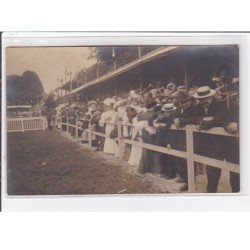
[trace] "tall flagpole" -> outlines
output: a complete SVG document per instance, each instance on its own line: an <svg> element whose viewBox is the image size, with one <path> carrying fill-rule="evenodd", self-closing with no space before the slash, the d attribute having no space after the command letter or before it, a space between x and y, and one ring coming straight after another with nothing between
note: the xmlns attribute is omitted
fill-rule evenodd
<svg viewBox="0 0 250 250"><path fill-rule="evenodd" d="M116 64L116 60L115 56L116 56L115 52L115 48L113 46L112 50L113 64L114 70L116 70L117 65Z"/></svg>
<svg viewBox="0 0 250 250"><path fill-rule="evenodd" d="M84 66L84 72L85 84L87 83L87 74L85 64Z"/></svg>

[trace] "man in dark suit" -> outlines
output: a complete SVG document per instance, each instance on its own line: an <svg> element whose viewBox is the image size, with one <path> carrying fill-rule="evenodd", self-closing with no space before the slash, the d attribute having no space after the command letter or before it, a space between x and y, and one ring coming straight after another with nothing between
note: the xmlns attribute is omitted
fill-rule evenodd
<svg viewBox="0 0 250 250"><path fill-rule="evenodd" d="M150 130L145 128L142 129L142 139L144 143L155 145L156 137L155 133L151 133L150 131L153 131L153 121L155 113L156 100L150 95L148 95L145 99L145 105L147 110L143 113L139 115L138 116L138 122L145 121L147 121L149 126ZM139 164L138 171L140 173L145 173L154 172L154 151L143 148L142 152L142 156Z"/></svg>
<svg viewBox="0 0 250 250"><path fill-rule="evenodd" d="M192 124L196 124L197 122L196 112L197 106L194 102L194 98L186 92L184 91L180 91L177 96L176 99L176 103L178 107L175 113L176 118L174 119L173 123L177 129L181 127L185 127L187 125ZM181 187L181 191L186 191L188 188L187 164L187 160L182 158L177 157L176 160L177 171L180 175L180 178L175 181L178 183L186 183ZM171 130L172 136L172 142L171 147L177 150L186 151L186 132L182 130Z"/></svg>
<svg viewBox="0 0 250 250"><path fill-rule="evenodd" d="M226 103L214 98L216 91L211 89L207 86L199 87L197 91L193 96L197 99L198 103L196 111L196 116L199 126L199 130L208 130L214 127L222 127L225 122L228 115L228 111ZM224 136L202 133L194 133L194 152L207 157L216 159L220 160L224 160L224 154L223 149L225 146L225 141L223 137ZM218 184L221 174L221 170L222 169L207 165L206 169L207 173L207 178L208 182L206 191L210 193L216 193L217 191Z"/></svg>
<svg viewBox="0 0 250 250"><path fill-rule="evenodd" d="M156 140L156 146L167 147L165 148L170 147L172 148L172 144L174 143L175 139L172 134L170 128L172 124L173 119L175 118L176 108L173 104L174 103L168 103L163 106L162 110L158 114L155 120L154 121L154 125L156 129L157 127ZM172 179L176 177L176 170L175 157L171 155L155 152L154 159L154 172L158 174L165 174L167 179Z"/></svg>
<svg viewBox="0 0 250 250"><path fill-rule="evenodd" d="M224 124L224 128L228 133L233 134L238 134L239 132L239 101L238 94L239 93L235 92L229 96L229 113L226 120ZM225 160L232 163L237 164L239 164L239 158L240 154L239 145L239 136L227 136L225 139L224 154ZM231 183L232 192L239 192L240 190L240 173L230 172L230 185Z"/></svg>

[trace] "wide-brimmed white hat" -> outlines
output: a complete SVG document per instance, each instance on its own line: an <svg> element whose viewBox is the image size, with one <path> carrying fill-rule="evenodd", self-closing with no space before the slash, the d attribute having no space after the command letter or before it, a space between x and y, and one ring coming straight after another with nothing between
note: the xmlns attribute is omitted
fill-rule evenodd
<svg viewBox="0 0 250 250"><path fill-rule="evenodd" d="M88 102L88 106L97 105L97 102L93 100Z"/></svg>
<svg viewBox="0 0 250 250"><path fill-rule="evenodd" d="M168 103L166 104L162 107L163 112L164 111L170 112L176 110L176 108L173 103Z"/></svg>
<svg viewBox="0 0 250 250"><path fill-rule="evenodd" d="M115 103L115 100L112 98L106 98L103 102L104 105L109 107Z"/></svg>
<svg viewBox="0 0 250 250"><path fill-rule="evenodd" d="M133 100L139 101L141 99L141 95L134 93L135 94L131 94L129 99L130 101Z"/></svg>
<svg viewBox="0 0 250 250"><path fill-rule="evenodd" d="M207 86L203 86L203 87L198 88L196 93L193 96L193 97L198 99L202 99L214 96L216 93L216 91Z"/></svg>
<svg viewBox="0 0 250 250"><path fill-rule="evenodd" d="M182 85L181 85L177 87L177 91L182 90L186 90L187 89L186 86Z"/></svg>
<svg viewBox="0 0 250 250"><path fill-rule="evenodd" d="M127 99L123 99L116 101L113 108L115 109L119 107L124 106L127 104Z"/></svg>
<svg viewBox="0 0 250 250"><path fill-rule="evenodd" d="M168 83L166 88L168 89L174 87L175 85L175 83L174 83L170 82L172 83Z"/></svg>

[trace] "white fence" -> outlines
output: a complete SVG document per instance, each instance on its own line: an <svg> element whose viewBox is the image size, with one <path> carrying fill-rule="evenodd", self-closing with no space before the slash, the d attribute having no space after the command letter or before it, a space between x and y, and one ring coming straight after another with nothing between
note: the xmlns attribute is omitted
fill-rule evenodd
<svg viewBox="0 0 250 250"><path fill-rule="evenodd" d="M187 151L182 151L164 147L154 145L122 138L122 126L131 126L131 124L126 124L118 123L118 135L117 139L119 147L119 152L121 153L124 144L128 144L158 152L179 157L187 159L188 183L188 192L195 192L195 172L194 170L195 166L195 162L201 163L219 168L225 170L237 173L240 173L240 166L236 164L207 157L196 154L194 154L194 149L193 136L194 132L200 133L204 133L217 135L224 136L238 137L238 135L234 135L226 132L223 128L219 127L213 128L209 130L203 131L197 130L195 125L188 125L184 128L179 130L186 130L186 147ZM88 126L90 127L86 130L89 134L89 145L91 145L92 135L97 135L103 137L108 137L107 135L102 133L93 131L92 126ZM78 126L77 119L75 125L65 122L60 124L67 126L66 131L69 131L68 127L73 127L76 129L75 134L78 139L78 130L84 130ZM120 154L119 157L121 158L124 156Z"/></svg>
<svg viewBox="0 0 250 250"><path fill-rule="evenodd" d="M16 132L20 131L25 132L23 131L38 130L45 130L46 125L46 119L43 117L29 117L25 118L7 118L7 132Z"/></svg>

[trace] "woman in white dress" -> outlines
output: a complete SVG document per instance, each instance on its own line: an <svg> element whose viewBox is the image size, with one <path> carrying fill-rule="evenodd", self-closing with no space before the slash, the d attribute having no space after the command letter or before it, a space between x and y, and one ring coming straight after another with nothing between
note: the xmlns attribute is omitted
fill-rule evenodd
<svg viewBox="0 0 250 250"><path fill-rule="evenodd" d="M127 110L127 116L128 116L130 121L132 124L132 127L130 132L131 134L132 140L138 140L138 139L140 135L140 130L138 126L137 125L137 114L136 110L132 107L128 107ZM142 148L132 145L131 151L128 163L133 166L134 166L138 167L139 165L142 153ZM132 119L132 122L131 121Z"/></svg>
<svg viewBox="0 0 250 250"><path fill-rule="evenodd" d="M105 139L104 147L103 151L108 154L117 154L118 152L118 144L117 144L115 139L111 139L110 137L110 133L115 129L115 124L117 123L118 115L116 111L112 109L115 102L116 101L112 98L107 98L103 101L103 105L104 104L106 109L105 112L102 113L99 123L100 126L103 127L105 126L105 133L107 136Z"/></svg>

